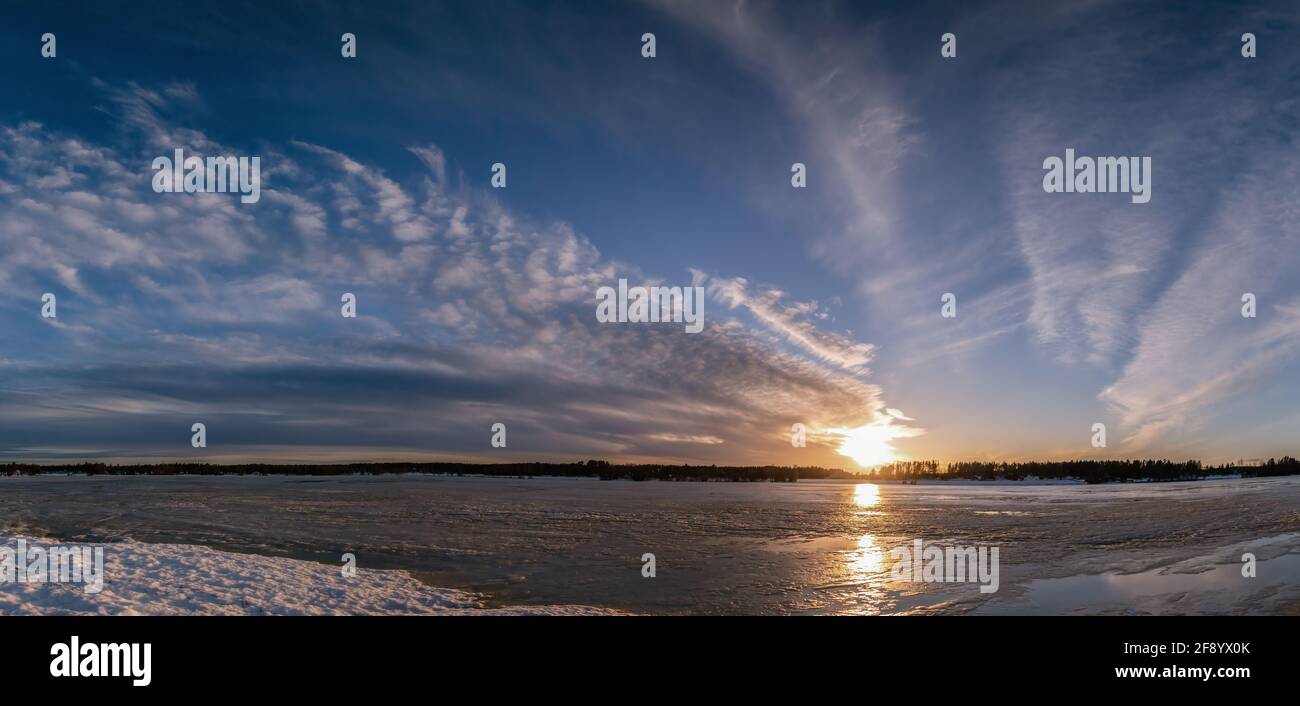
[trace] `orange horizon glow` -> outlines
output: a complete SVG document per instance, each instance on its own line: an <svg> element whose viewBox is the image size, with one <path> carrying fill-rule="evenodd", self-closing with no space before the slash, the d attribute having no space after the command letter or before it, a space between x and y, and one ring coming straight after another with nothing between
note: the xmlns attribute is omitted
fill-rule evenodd
<svg viewBox="0 0 1300 706"><path fill-rule="evenodd" d="M919 430L893 424L891 417L854 428L834 428L825 430L840 437L836 452L850 459L863 469L871 469L887 464L908 459L892 446L891 442L895 439L919 435Z"/></svg>

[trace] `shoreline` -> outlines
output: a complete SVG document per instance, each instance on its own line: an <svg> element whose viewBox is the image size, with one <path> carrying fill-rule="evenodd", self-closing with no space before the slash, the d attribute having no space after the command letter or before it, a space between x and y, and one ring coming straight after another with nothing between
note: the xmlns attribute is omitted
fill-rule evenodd
<svg viewBox="0 0 1300 706"><path fill-rule="evenodd" d="M966 478L924 478L916 479L876 478L864 475L854 478L804 478L786 481L767 478L739 479L723 478L676 479L656 478L638 479L628 478L604 478L594 475L506 474L411 471L330 473L266 473L254 472L204 473L91 473L71 471L58 471L43 473L0 473L0 479L83 478L294 478L309 480L340 478L426 477L519 480L554 479L559 480L598 480L604 482L699 484L725 483L730 484L743 484L825 483L936 486L968 485L981 486L1068 486L1085 485L1100 486L1137 484L1190 483L1207 481L1263 479L1282 476L1231 474L1215 474L1192 478L1158 478L1120 479L1091 483L1083 478L1042 478L1038 477L978 479Z"/></svg>

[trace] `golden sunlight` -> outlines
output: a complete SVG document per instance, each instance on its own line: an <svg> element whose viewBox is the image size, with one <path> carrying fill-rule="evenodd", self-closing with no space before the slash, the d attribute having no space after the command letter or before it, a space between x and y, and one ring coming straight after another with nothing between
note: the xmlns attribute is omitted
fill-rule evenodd
<svg viewBox="0 0 1300 706"><path fill-rule="evenodd" d="M848 457L864 468L871 468L896 461L902 460L890 443L891 439L907 435L902 428L896 427L886 422L870 424L852 429L835 429L827 430L840 435L840 443L837 452Z"/></svg>
<svg viewBox="0 0 1300 706"><path fill-rule="evenodd" d="M871 483L861 483L856 485L853 500L854 505L858 507L873 507L879 504L880 500L880 495L879 486Z"/></svg>
<svg viewBox="0 0 1300 706"><path fill-rule="evenodd" d="M857 582L866 582L874 580L885 568L885 557L884 552L877 542L874 536L870 534L864 534L859 538L855 551L851 552L847 567L853 579Z"/></svg>

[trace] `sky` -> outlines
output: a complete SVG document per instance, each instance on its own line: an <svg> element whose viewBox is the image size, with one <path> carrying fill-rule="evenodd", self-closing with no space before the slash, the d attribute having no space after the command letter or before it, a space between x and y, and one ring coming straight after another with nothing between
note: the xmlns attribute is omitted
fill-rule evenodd
<svg viewBox="0 0 1300 706"><path fill-rule="evenodd" d="M0 32L0 460L357 461L428 459L800 464L858 469L854 458L981 460L1164 457L1218 462L1295 454L1300 417L1300 150L1300 8L1293 3L1219 3L1192 11L1175 2L509 2L141 4L135 12L88 2L6 8ZM672 323L602 323L595 317L596 291L618 282L703 288L705 328L695 335ZM259 156L262 196L251 204L230 193L155 193L152 160L178 149L197 156ZM1125 194L1047 193L1044 159L1078 155L1151 157L1150 203L1136 204ZM342 293L356 294L357 317L340 315ZM206 424L207 447L192 448L192 423ZM356 58L341 56L342 33L356 35ZM506 188L492 187L492 164L507 165ZM807 188L792 186L792 164L806 165ZM42 317L42 294L56 295L56 317ZM1256 317L1242 317L1242 294L1256 295ZM806 425L807 446L791 445L792 424ZM1256 57L1241 56L1244 32L1256 35ZM956 57L941 56L944 33L956 35ZM491 445L494 423L507 426L506 447ZM56 57L41 56L45 32L56 35ZM956 317L941 315L943 294L956 295ZM655 34L655 57L643 57L643 34ZM1106 425L1106 447L1093 446L1095 423Z"/></svg>

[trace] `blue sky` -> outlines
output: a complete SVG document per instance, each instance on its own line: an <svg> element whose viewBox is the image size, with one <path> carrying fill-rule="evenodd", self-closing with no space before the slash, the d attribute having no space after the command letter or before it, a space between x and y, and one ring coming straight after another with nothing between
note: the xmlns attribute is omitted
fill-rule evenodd
<svg viewBox="0 0 1300 706"><path fill-rule="evenodd" d="M853 464L836 451L842 430L868 428L906 458L1198 457L1216 461L1295 453L1300 332L1297 118L1298 12L1292 4L1232 4L1188 14L1175 3L758 3L652 1L620 3L240 3L125 13L93 4L10 9L0 32L0 327L0 459L382 460L403 458L676 460L713 463ZM619 279L706 287L706 331L595 322L594 291ZM261 156L263 194L255 205L228 194L154 194L150 161L179 147L193 154ZM1042 161L1071 147L1088 156L1151 156L1152 202L1134 205L1122 194L1045 194ZM208 424L209 448L189 448L191 422ZM340 293L358 294L358 319L339 316ZM790 188L791 163L808 165L808 189ZM58 295L58 319L40 318L41 293ZM489 188L491 163L507 164L508 188ZM509 447L491 449L489 426L507 423ZM790 448L793 422L812 430L807 449ZM357 59L338 55L342 32L358 36ZM939 317L942 293L958 295L957 318ZM1242 292L1257 294L1258 317L1240 317ZM1257 34L1258 58L1241 57L1241 33ZM940 58L942 33L957 34L957 58ZM1108 448L1091 447L1092 423L1108 425ZM56 33L58 57L40 57L42 33ZM658 56L641 57L642 33L655 32Z"/></svg>

